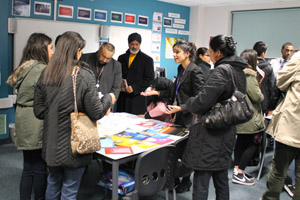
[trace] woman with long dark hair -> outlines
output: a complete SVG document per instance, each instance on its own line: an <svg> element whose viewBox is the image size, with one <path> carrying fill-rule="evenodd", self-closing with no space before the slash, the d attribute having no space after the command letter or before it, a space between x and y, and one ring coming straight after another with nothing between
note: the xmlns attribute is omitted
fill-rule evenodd
<svg viewBox="0 0 300 200"><path fill-rule="evenodd" d="M251 104L254 111L254 114L251 120L242 124L237 125L237 140L235 145L234 154L234 163L235 167L232 179L232 182L239 184L246 185L251 185L255 184L255 178L250 175L244 171L246 167L255 154L258 148L259 144L259 139L261 136L263 130L264 132L265 126L264 119L261 104L264 98L264 96L261 91L260 86L262 79L260 79L260 83L258 82L257 69L256 71L257 61L257 54L255 50L250 49L246 49L241 53L240 57L246 60L248 65L244 70L246 77L247 82L246 93L247 98Z"/></svg>
<svg viewBox="0 0 300 200"><path fill-rule="evenodd" d="M193 125L190 129L188 141L183 154L183 163L194 170L193 193L193 200L204 200L208 198L209 181L212 176L217 200L229 200L228 168L231 168L231 157L236 138L236 126L231 126L220 129L216 129L206 128L201 121L195 120ZM218 35L211 39L209 49L211 61L213 62L215 67L212 71L208 79L196 97L189 98L186 103L186 107L188 111L198 116L194 119L201 119L202 115L218 102L223 101L231 97L234 91L233 81L230 74L233 72L237 80L237 89L243 93L246 93L246 79L243 70L247 65L244 60L236 56L235 44L231 36ZM229 65L234 69L231 70Z"/></svg>
<svg viewBox="0 0 300 200"><path fill-rule="evenodd" d="M201 68L204 74L205 80L206 81L211 71L210 58L209 50L205 47L201 47L197 49L196 55L196 59L195 63Z"/></svg>
<svg viewBox="0 0 300 200"><path fill-rule="evenodd" d="M79 71L77 75L76 90L78 112L86 113L89 118L94 121L100 119L106 114L115 98L113 94L108 94L99 99L96 87L95 79L92 71L79 62L85 42L81 36L75 32L66 32L60 36L52 59L42 74L38 82L35 90L34 107L34 112L37 118L44 119L44 129L42 155L47 163L49 172L46 194L46 199L66 199L71 200L76 199L81 179L85 166L89 164L92 158L92 154L72 154L70 139L71 137L71 126L70 113L74 112L74 101L72 79L71 75L72 71L75 66L79 67Z"/></svg>
<svg viewBox="0 0 300 200"><path fill-rule="evenodd" d="M45 199L45 193L47 181L47 166L41 155L42 145L43 121L36 118L33 111L34 97L34 89L42 71L48 63L53 53L53 47L51 38L44 34L38 33L33 33L29 38L23 52L19 66L8 78L7 83L14 87L14 92L17 94L15 120L16 144L18 150L23 150L23 158L24 162L22 175L20 185L20 200L26 200L31 199L32 188L34 187L35 199Z"/></svg>
<svg viewBox="0 0 300 200"><path fill-rule="evenodd" d="M175 81L170 91L146 91L141 94L146 96L153 95L158 95L162 97L169 97L169 104L166 110L166 114L174 114L176 115L174 123L186 127L190 127L192 124L192 114L187 111L186 102L188 98L196 96L199 92L204 83L204 76L202 70L194 62L196 48L194 44L190 42L183 40L178 40L173 46L173 54L175 62L180 64L178 67L178 73ZM175 190L179 193L188 191L192 184L190 180L190 176L185 176Z"/></svg>

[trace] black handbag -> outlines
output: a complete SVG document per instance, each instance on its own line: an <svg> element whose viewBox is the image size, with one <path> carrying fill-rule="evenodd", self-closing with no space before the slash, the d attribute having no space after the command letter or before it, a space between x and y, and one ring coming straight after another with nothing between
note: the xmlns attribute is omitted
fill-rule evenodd
<svg viewBox="0 0 300 200"><path fill-rule="evenodd" d="M253 116L254 112L251 103L246 99L246 95L237 90L236 82L237 84L235 73L231 65L227 65L230 70L233 83L234 87L234 91L230 99L220 102L216 103L211 109L202 115L201 120L204 126L208 128L214 129L218 129L240 124L249 121Z"/></svg>

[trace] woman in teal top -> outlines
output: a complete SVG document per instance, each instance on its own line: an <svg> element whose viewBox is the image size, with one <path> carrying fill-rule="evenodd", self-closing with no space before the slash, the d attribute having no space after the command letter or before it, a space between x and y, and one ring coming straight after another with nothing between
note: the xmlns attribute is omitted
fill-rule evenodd
<svg viewBox="0 0 300 200"><path fill-rule="evenodd" d="M47 167L46 163L41 156L43 125L43 121L36 118L33 112L34 93L35 87L41 73L48 63L53 53L53 47L51 38L50 38L44 34L38 33L33 33L29 38L23 52L22 58L19 66L9 77L7 81L14 89L14 91L17 95L15 119L16 130L16 145L18 150L23 150L24 165L20 185L20 200L27 200L31 199L31 194L32 188L34 188L35 198L40 200L45 199L45 193L47 182L47 174L46 176Z"/></svg>

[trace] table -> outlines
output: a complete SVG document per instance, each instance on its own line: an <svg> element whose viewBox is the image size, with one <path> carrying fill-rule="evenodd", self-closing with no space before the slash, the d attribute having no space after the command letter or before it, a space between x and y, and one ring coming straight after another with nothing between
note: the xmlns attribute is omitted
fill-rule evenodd
<svg viewBox="0 0 300 200"><path fill-rule="evenodd" d="M150 150L158 146L171 144L180 139L187 136L187 132L185 128L179 127L173 124L150 119L139 118L138 116L126 113L110 113L110 115L103 118L97 122L97 125L101 140L101 150L96 152L96 157L104 161L112 164L112 200L118 200L118 183L119 165L134 160L138 157L140 153Z"/></svg>

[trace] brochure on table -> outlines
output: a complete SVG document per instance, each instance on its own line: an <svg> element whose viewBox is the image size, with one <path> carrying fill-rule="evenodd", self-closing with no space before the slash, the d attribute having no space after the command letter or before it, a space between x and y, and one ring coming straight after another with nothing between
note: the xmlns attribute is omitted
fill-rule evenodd
<svg viewBox="0 0 300 200"><path fill-rule="evenodd" d="M177 140L181 139L186 134L185 129L176 127L173 124L156 120L149 119L145 119L132 114L124 113L110 113L109 115L102 118L101 120L97 121L97 126L98 130L101 140L101 150L97 152L110 158L114 159L118 159L126 157L139 153L140 153L160 145L166 145L172 143Z"/></svg>

